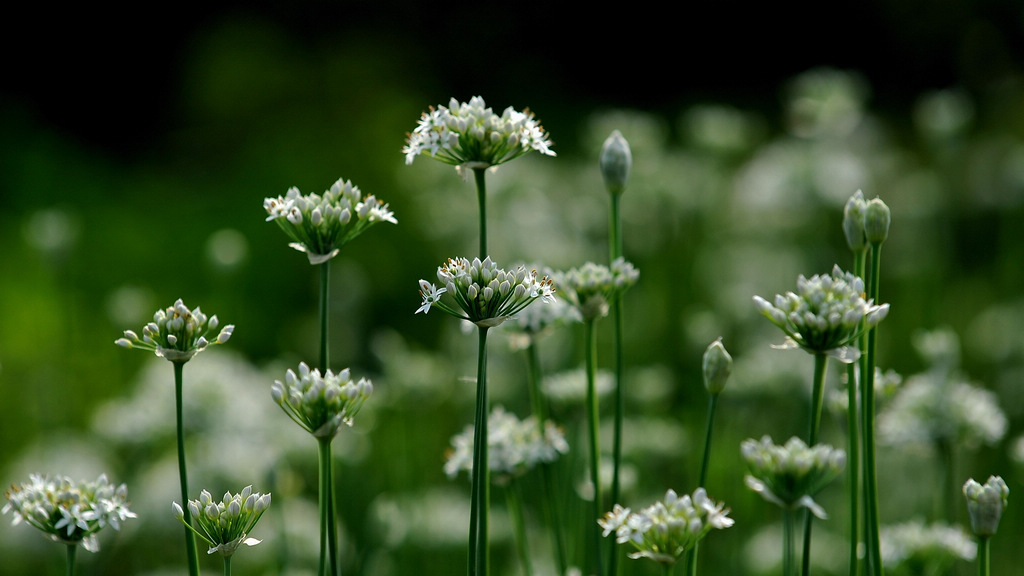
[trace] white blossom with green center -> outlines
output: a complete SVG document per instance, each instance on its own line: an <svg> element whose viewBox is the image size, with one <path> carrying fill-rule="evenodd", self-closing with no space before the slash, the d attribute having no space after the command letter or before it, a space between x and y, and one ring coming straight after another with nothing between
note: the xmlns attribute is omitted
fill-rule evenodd
<svg viewBox="0 0 1024 576"><path fill-rule="evenodd" d="M729 510L721 503L716 503L708 497L704 488L698 488L693 494L680 497L671 489L667 491L664 499L638 512L634 512L617 504L599 522L605 537L614 533L617 543L630 543L637 551L630 554L631 559L647 558L663 564L674 564L684 553L692 548L713 529L723 529L733 526L734 520L728 517Z"/></svg>
<svg viewBox="0 0 1024 576"><path fill-rule="evenodd" d="M520 112L508 106L500 116L486 106L483 98L476 96L466 103L461 103L453 97L447 107L442 105L422 114L421 118L402 151L405 155L406 164L411 164L417 156L425 154L437 160L455 166L463 175L466 168L473 169L495 167L533 151L546 155L555 156L549 136L528 109Z"/></svg>
<svg viewBox="0 0 1024 576"><path fill-rule="evenodd" d="M957 561L973 561L977 554L977 544L962 527L938 522L926 524L918 520L914 520L881 528L881 554L886 573L895 576L915 576L923 574L946 574Z"/></svg>
<svg viewBox="0 0 1024 576"><path fill-rule="evenodd" d="M274 220L293 242L288 245L307 254L310 264L320 264L329 260L338 254L340 247L361 234L370 227L380 222L398 223L387 204L381 202L372 195L363 196L361 191L349 181L340 179L321 195L313 193L304 195L295 187L290 188L284 196L264 199L264 207L268 214L267 221Z"/></svg>
<svg viewBox="0 0 1024 576"><path fill-rule="evenodd" d="M53 541L73 545L80 545L91 553L100 550L96 534L108 525L118 531L125 520L137 517L129 510L125 483L118 486L111 485L104 473L95 482L85 481L76 482L67 477L32 474L28 483L13 485L6 493L7 504L2 508L2 513L14 512L12 524L16 525L24 521L40 530Z"/></svg>
<svg viewBox="0 0 1024 576"><path fill-rule="evenodd" d="M965 483L962 490L967 502L968 511L970 516L972 530L976 535L984 537L992 536L996 533L1001 516L1008 502L1009 488L1000 476L990 476L983 486L972 478Z"/></svg>
<svg viewBox="0 0 1024 576"><path fill-rule="evenodd" d="M609 303L617 295L621 295L638 281L639 273L631 263L622 258L616 258L610 267L589 262L580 267L555 275L556 286L565 293L565 298L579 310L585 320L592 320L608 315Z"/></svg>
<svg viewBox="0 0 1024 576"><path fill-rule="evenodd" d="M539 298L549 303L555 301L553 283L546 276L538 279L536 270L529 271L522 265L510 272L501 269L488 257L482 261L475 257L472 261L458 256L438 267L437 276L441 289L426 280L419 280L420 291L423 301L417 312L428 313L431 307L435 306L449 314L487 328L497 326L520 311Z"/></svg>
<svg viewBox="0 0 1024 576"><path fill-rule="evenodd" d="M224 558L233 555L240 545L255 546L262 541L248 536L271 502L271 494L262 494L252 491L252 486L248 486L235 495L227 491L220 502L214 502L211 495L207 490L202 491L198 500L189 500L186 505L198 528L185 524L193 532L209 544L208 554L220 553ZM171 507L176 517L184 523L184 511L178 503L174 502Z"/></svg>
<svg viewBox="0 0 1024 576"><path fill-rule="evenodd" d="M521 420L500 406L495 406L488 419L488 459L493 482L506 485L510 480L523 474L540 464L556 461L560 454L568 453L569 447L561 429L549 421L545 422L542 433L534 415ZM451 438L452 449L448 454L444 469L447 476L452 479L462 470L472 475L474 430L472 425L466 427L463 432Z"/></svg>
<svg viewBox="0 0 1024 576"><path fill-rule="evenodd" d="M352 426L352 420L372 393L373 387L371 381L364 378L355 381L351 379L348 367L337 374L329 370L323 376L318 369L311 369L304 363L299 363L298 374L290 369L286 372L285 381L276 380L273 385L271 392L273 400L298 424L309 433L319 438L334 438L342 424Z"/></svg>
<svg viewBox="0 0 1024 576"><path fill-rule="evenodd" d="M889 312L889 304L877 305L864 298L864 283L862 279L835 266L831 275L799 276L797 283L797 292L788 292L784 295L776 295L773 303L759 296L753 298L758 310L786 334L787 339L782 348L799 347L814 354L827 354L847 363L854 362L859 356L859 350L850 346L864 330L875 327Z"/></svg>
<svg viewBox="0 0 1024 576"><path fill-rule="evenodd" d="M808 508L817 518L826 518L825 511L813 500L813 496L842 472L846 461L845 451L820 443L809 448L800 438L793 437L783 446L775 445L769 436L765 436L759 441L748 439L741 444L741 453L748 466L750 474L744 479L749 488L761 495L764 499L788 510L803 507Z"/></svg>
<svg viewBox="0 0 1024 576"><path fill-rule="evenodd" d="M198 307L191 311L179 298L171 307L156 312L153 321L144 326L141 339L133 330L126 330L123 337L116 340L115 344L129 349L134 348L152 351L158 356L173 362L184 363L209 346L227 342L233 333L234 325L224 326L212 341L207 338L220 325L216 315L208 318Z"/></svg>

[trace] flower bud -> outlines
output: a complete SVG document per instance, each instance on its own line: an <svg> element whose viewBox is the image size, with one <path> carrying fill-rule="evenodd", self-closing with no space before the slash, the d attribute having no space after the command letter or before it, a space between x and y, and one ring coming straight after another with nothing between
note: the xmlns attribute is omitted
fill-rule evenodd
<svg viewBox="0 0 1024 576"><path fill-rule="evenodd" d="M848 201L844 209L843 230L849 247L853 252L858 253L864 251L867 246L867 240L864 229L867 204L862 193L859 189Z"/></svg>
<svg viewBox="0 0 1024 576"><path fill-rule="evenodd" d="M630 174L632 163L631 151L628 143L617 129L604 142L599 162L601 172L607 189L613 194L622 194Z"/></svg>
<svg viewBox="0 0 1024 576"><path fill-rule="evenodd" d="M732 356L725 350L720 338L710 344L704 354L702 363L704 383L707 390L713 395L721 393L724 389L732 369Z"/></svg>
<svg viewBox="0 0 1024 576"><path fill-rule="evenodd" d="M966 499L973 532L979 536L988 537L996 533L1001 515L1008 501L1009 489L1001 477L992 475L983 486L973 479L969 479L963 487L963 492Z"/></svg>
<svg viewBox="0 0 1024 576"><path fill-rule="evenodd" d="M887 239L891 218L891 213L889 209L883 201L876 197L866 204L864 227L866 237L869 242L873 244L881 244Z"/></svg>

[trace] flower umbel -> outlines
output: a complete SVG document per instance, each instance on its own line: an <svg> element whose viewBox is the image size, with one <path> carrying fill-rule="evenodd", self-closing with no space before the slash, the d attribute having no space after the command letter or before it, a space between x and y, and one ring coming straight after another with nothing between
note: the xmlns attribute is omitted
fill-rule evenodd
<svg viewBox="0 0 1024 576"><path fill-rule="evenodd" d="M108 525L119 531L122 522L137 515L128 509L125 483L114 487L103 474L94 482L84 481L76 482L67 477L32 474L28 483L13 486L5 493L7 502L1 513L14 512L13 525L24 521L42 531L53 541L75 545L79 544L88 551L95 552L100 548L95 534Z"/></svg>
<svg viewBox="0 0 1024 576"><path fill-rule="evenodd" d="M363 196L361 191L349 181L340 179L321 195L313 193L302 195L296 187L289 188L285 196L264 199L264 207L268 214L267 221L274 220L293 241L289 246L306 253L311 264L320 264L329 260L338 254L340 247L361 234L370 227L379 222L398 223L387 204L381 202L372 195Z"/></svg>
<svg viewBox="0 0 1024 576"><path fill-rule="evenodd" d="M540 463L553 462L562 454L567 453L569 448L562 430L547 420L542 434L534 415L521 420L498 405L492 411L488 420L488 459L493 482L503 484L525 473ZM472 475L474 427L468 425L464 431L451 439L453 448L448 455L444 469L449 478L453 478L463 469Z"/></svg>
<svg viewBox="0 0 1024 576"><path fill-rule="evenodd" d="M198 500L190 500L186 503L193 518L198 525L198 529L188 524L184 524L210 545L208 555L218 552L225 557L231 556L241 544L252 546L259 544L260 540L248 536L271 502L271 493L263 494L252 492L252 486L247 486L238 494L226 492L220 502L214 502L210 493L206 489L202 491ZM172 510L176 517L184 523L184 511L177 502L172 502Z"/></svg>
<svg viewBox="0 0 1024 576"><path fill-rule="evenodd" d="M790 510L806 506L817 518L826 518L825 511L812 499L819 491L841 473L845 465L846 455L844 451L821 443L810 448L798 437L793 437L783 446L775 445L767 435L759 441L748 439L741 444L741 453L748 466L750 473L745 479L747 486L759 494L768 501Z"/></svg>
<svg viewBox="0 0 1024 576"><path fill-rule="evenodd" d="M881 557L887 573L896 576L914 576L924 574L946 574L958 560L967 561L974 560L977 554L977 544L964 529L957 525L950 525L939 522L927 524L917 520L883 527L881 531Z"/></svg>
<svg viewBox="0 0 1024 576"><path fill-rule="evenodd" d="M274 382L271 392L273 399L292 419L308 432L319 438L334 438L343 423L352 426L352 419L358 412L367 398L371 395L373 388L371 381L363 378L353 382L348 367L337 374L329 370L323 376L318 369L311 369L304 363L299 363L298 374L290 369L286 373L284 382L278 380Z"/></svg>
<svg viewBox="0 0 1024 576"><path fill-rule="evenodd" d="M572 269L564 273L554 275L557 287L564 292L568 301L577 307L585 320L592 320L608 315L609 303L616 295L623 293L637 282L640 273L631 263L622 258L616 258L609 267L588 262L581 267Z"/></svg>
<svg viewBox="0 0 1024 576"><path fill-rule="evenodd" d="M144 326L141 339L133 330L126 330L123 337L116 340L115 344L129 349L134 348L152 351L158 356L173 362L184 363L209 346L227 342L233 333L234 325L228 325L222 328L212 342L206 337L220 325L216 315L208 318L198 307L190 311L179 298L171 307L156 312L153 321Z"/></svg>
<svg viewBox="0 0 1024 576"><path fill-rule="evenodd" d="M963 487L963 493L966 499L971 522L972 531L979 536L985 537L994 535L997 531L1000 518L1008 502L1009 488L1000 476L990 476L984 485L978 483L973 478L968 480Z"/></svg>
<svg viewBox="0 0 1024 576"><path fill-rule="evenodd" d="M598 522L606 537L614 533L618 543L630 543L637 551L630 554L630 559L648 558L663 564L673 564L713 529L723 529L733 526L734 520L728 517L729 510L721 503L716 503L708 497L704 488L698 488L693 494L680 497L671 489L667 491L664 499L638 512L634 512L618 504Z"/></svg>
<svg viewBox="0 0 1024 576"><path fill-rule="evenodd" d="M482 261L477 258L470 260L460 257L451 259L437 269L437 278L443 287L439 288L425 280L420 280L420 291L423 301L416 313L422 312L426 314L432 306L436 306L447 313L474 323L482 327L495 327L522 310L539 297L546 302L555 302L553 284L546 276L538 279L536 270L528 272L523 265L510 272L501 269L488 257ZM454 301L454 305L440 296L446 293Z"/></svg>
<svg viewBox="0 0 1024 576"><path fill-rule="evenodd" d="M448 106L431 107L429 112L425 112L414 130L408 137L404 150L406 164L411 164L419 154L426 154L435 159L454 166L462 173L465 168L473 169L495 167L533 151L537 151L544 155L555 156L549 136L528 109L520 112L508 106L500 116L486 106L483 98L476 96L466 103L461 103L452 97Z"/></svg>
<svg viewBox="0 0 1024 576"><path fill-rule="evenodd" d="M801 275L797 282L797 292L788 292L784 295L776 295L774 304L757 295L753 298L758 310L787 335L787 341L782 348L799 347L814 354L827 354L847 363L854 362L859 356L859 350L850 346L863 331L875 326L888 314L889 304L877 305L864 298L864 283L862 279L835 266L831 275L816 275L808 279Z"/></svg>

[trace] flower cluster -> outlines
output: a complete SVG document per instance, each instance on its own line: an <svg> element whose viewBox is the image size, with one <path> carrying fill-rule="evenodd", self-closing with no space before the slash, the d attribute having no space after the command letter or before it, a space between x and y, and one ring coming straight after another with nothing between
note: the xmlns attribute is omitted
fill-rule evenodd
<svg viewBox="0 0 1024 576"><path fill-rule="evenodd" d="M387 204L382 203L372 195L363 196L360 190L349 181L340 179L321 195L313 193L302 195L298 189L292 186L284 197L265 198L264 207L268 214L267 221L274 220L293 241L289 246L306 253L311 264L320 264L329 260L338 254L340 247L361 234L371 226L379 222L398 223Z"/></svg>
<svg viewBox="0 0 1024 576"><path fill-rule="evenodd" d="M933 374L925 373L910 377L886 408L878 417L878 434L880 442L895 445L914 442L926 442L945 441L955 445L975 447L982 443L992 445L1002 439L1008 428L1007 417L1000 408L995 393L955 378L949 380L936 378Z"/></svg>
<svg viewBox="0 0 1024 576"><path fill-rule="evenodd" d="M586 320L592 320L608 315L609 303L616 295L620 295L637 282L640 273L631 263L618 257L609 267L588 262L582 266L557 275L555 280L559 289L564 291L569 302L576 306Z"/></svg>
<svg viewBox="0 0 1024 576"><path fill-rule="evenodd" d="M447 313L474 323L482 327L495 327L522 310L539 297L546 302L555 302L553 283L546 276L538 280L536 270L528 271L523 265L510 272L501 269L488 257L482 261L477 258L470 260L461 257L450 259L437 269L437 278L443 287L439 288L425 280L419 280L420 291L423 301L417 312L428 313L430 308L435 305ZM454 301L454 305L440 298L446 292Z"/></svg>
<svg viewBox="0 0 1024 576"><path fill-rule="evenodd" d="M329 370L323 376L318 369L311 369L304 363L300 363L298 375L290 368L286 373L284 382L278 380L274 382L271 392L272 398L292 419L308 432L319 438L331 438L336 435L342 423L351 426L353 417L358 413L367 398L371 395L373 389L372 382L362 377L358 382L352 380L348 367L337 374Z"/></svg>
<svg viewBox="0 0 1024 576"><path fill-rule="evenodd" d="M883 527L881 531L881 555L886 571L894 576L947 573L957 560L972 561L977 555L977 544L961 527L942 523L925 524L919 521L910 521L904 523Z"/></svg>
<svg viewBox="0 0 1024 576"><path fill-rule="evenodd" d="M221 502L214 502L210 493L206 489L202 491L198 500L189 500L187 504L189 511L199 528L184 524L210 545L208 555L218 552L225 557L231 556L241 544L252 546L259 544L260 540L248 536L271 502L271 494L254 493L250 485L237 494L225 493ZM174 502L171 506L176 517L184 523L184 511L178 503Z"/></svg>
<svg viewBox="0 0 1024 576"><path fill-rule="evenodd" d="M535 150L546 155L555 156L550 138L530 111L519 112L509 106L499 117L486 105L482 97L476 96L467 103L461 103L452 97L448 106L431 107L430 111L422 114L421 118L402 151L405 155L406 164L411 164L420 154L426 154L442 162L455 166L462 173L465 168L474 169L497 166Z"/></svg>
<svg viewBox="0 0 1024 576"><path fill-rule="evenodd" d="M821 443L810 448L798 437L793 437L783 446L775 445L767 435L760 440L748 439L741 444L741 453L748 466L750 473L745 479L747 486L768 501L787 509L805 507L820 518L826 518L825 511L813 500L813 496L840 474L845 465L846 455L844 451Z"/></svg>
<svg viewBox="0 0 1024 576"><path fill-rule="evenodd" d="M550 421L546 421L542 432L534 415L521 420L497 405L488 417L488 454L489 466L494 482L503 484L525 473L541 463L553 462L562 454L567 453L569 448L562 431ZM467 426L464 431L452 438L452 447L444 467L445 473L452 479L463 469L472 475L474 431L473 426Z"/></svg>
<svg viewBox="0 0 1024 576"><path fill-rule="evenodd" d="M758 310L787 335L787 341L782 347L800 347L811 353L831 355L844 362L854 362L859 356L859 350L850 346L864 330L876 326L889 312L889 304L877 305L863 297L864 283L862 279L835 266L831 275L816 275L808 279L801 275L797 282L797 293L789 292L784 295L776 295L774 304L757 295L753 298Z"/></svg>
<svg viewBox="0 0 1024 576"><path fill-rule="evenodd" d="M614 532L618 543L630 543L637 551L630 554L631 559L648 558L663 564L673 564L713 529L724 529L733 525L735 521L727 516L729 510L724 508L723 504L712 501L703 488L698 488L693 494L680 497L671 489L667 491L664 499L638 512L634 512L618 504L598 522L603 529L605 538Z"/></svg>
<svg viewBox="0 0 1024 576"><path fill-rule="evenodd" d="M1009 488L1000 476L990 476L984 485L976 482L973 478L968 480L963 487L963 493L966 499L973 532L979 536L986 537L994 535L997 530L999 521L1008 502Z"/></svg>
<svg viewBox="0 0 1024 576"><path fill-rule="evenodd" d="M52 541L81 546L92 553L100 548L95 534L108 525L119 531L122 522L137 515L129 510L125 485L113 486L103 474L94 482L75 482L64 476L49 477L45 475L31 474L29 482L19 486L13 485L6 493L7 503L2 510L3 514L13 510L14 516L12 521L14 525L24 521L44 532Z"/></svg>
<svg viewBox="0 0 1024 576"><path fill-rule="evenodd" d="M234 330L233 324L223 327L212 342L206 337L219 327L219 321L216 315L208 318L198 307L190 311L179 298L171 307L156 312L153 321L144 326L142 339L133 330L126 330L123 337L116 340L115 344L127 348L137 348L154 352L158 356L173 362L184 363L211 344L222 344L228 341Z"/></svg>

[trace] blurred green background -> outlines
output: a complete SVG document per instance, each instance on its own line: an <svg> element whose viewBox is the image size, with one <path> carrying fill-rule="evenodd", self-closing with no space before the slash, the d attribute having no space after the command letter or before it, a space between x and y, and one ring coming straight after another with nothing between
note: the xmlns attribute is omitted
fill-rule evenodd
<svg viewBox="0 0 1024 576"><path fill-rule="evenodd" d="M171 367L111 343L178 298L238 327L229 345L200 356L185 369L192 489L272 491L275 502L258 529L267 542L237 557L236 573L310 574L315 566L315 449L269 399L270 383L317 352L316 273L266 218L261 201L293 187L320 193L341 176L391 204L400 225L376 227L343 249L332 269L332 363L374 379L376 396L337 441L346 574L439 574L464 569L469 484L441 472L449 438L471 422L475 340L442 315L416 316L418 278L430 278L444 258L473 252L477 233L475 191L450 168L423 158L405 167L400 147L426 107L481 94L494 109L530 107L553 137L558 158L527 156L489 175L492 256L502 265L525 260L563 269L606 259L608 201L595 162L604 137L618 128L633 145L634 174L623 201L625 252L642 276L626 298L629 480L623 504L642 508L671 488L692 493L705 417L699 356L720 335L738 363L720 406L708 491L733 509L736 527L710 537L700 556L705 574L771 574L778 513L744 488L739 441L769 433L780 443L803 430L812 361L801 353L770 350L782 337L754 309L750 297L792 290L797 278L851 265L840 228L842 205L854 191L885 199L894 221L883 255L882 299L893 307L882 327L880 363L908 377L936 367L996 394L1006 426L953 451L957 482L1001 473L1013 492L1021 488L1019 439L1024 421L1024 267L1024 7L1013 1L967 2L864 2L833 19L811 4L775 7L633 5L618 11L461 3L236 3L176 5L151 21L98 8L29 6L4 26L5 69L0 96L0 390L6 406L0 428L0 481L24 482L31 471L127 481L138 520L102 538L100 554L79 556L82 574L175 574L181 572L180 533L168 509L175 492ZM887 524L917 519L967 521L957 486L942 488L942 460L927 441L881 449L882 517ZM5 516L0 521L1 574L60 574L61 551ZM525 417L524 359L500 337L492 339L493 401ZM833 519L815 529L824 574L845 573L842 481L822 495ZM567 329L545 340L544 371L570 379L581 361L580 330ZM993 547L993 570L1010 574L1024 524L1013 497ZM501 497L495 493L495 574L517 574ZM538 509L530 509L537 573L550 573L550 552ZM959 336L935 358L917 351L923 330ZM571 402L555 407L572 440L581 412ZM826 417L824 439L842 445L842 420ZM651 574L653 567L629 561L624 574ZM572 479L583 474L575 455L564 464ZM974 423L999 419L984 409Z"/></svg>

